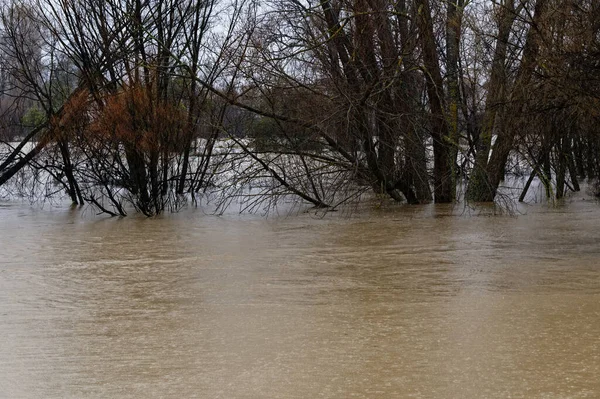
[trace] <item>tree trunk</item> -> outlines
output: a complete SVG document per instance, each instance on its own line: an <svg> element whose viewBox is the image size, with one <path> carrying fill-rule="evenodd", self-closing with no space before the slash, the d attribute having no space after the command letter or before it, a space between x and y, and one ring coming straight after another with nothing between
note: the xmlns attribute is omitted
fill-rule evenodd
<svg viewBox="0 0 600 399"><path fill-rule="evenodd" d="M585 173L584 156L582 147L583 145L582 140L580 136L576 134L573 139L574 141L573 148L574 156L573 161L575 164L575 169L578 177L585 179L586 176Z"/></svg>
<svg viewBox="0 0 600 399"><path fill-rule="evenodd" d="M415 49L413 38L409 35L408 18L408 12L405 0L400 0L395 4L398 17L398 27L400 35L401 51L404 61L403 79L398 90L400 118L400 124L403 128L405 148L404 165L405 182L414 187L416 199L419 203L428 203L433 200L427 168L427 159L425 141L419 129L420 123L414 121L419 112L417 100L419 95L417 89L419 77L414 69L417 64L413 56Z"/></svg>
<svg viewBox="0 0 600 399"><path fill-rule="evenodd" d="M564 151L565 147L565 137L558 140L556 147L556 160L555 164L556 176L556 190L555 195L556 199L560 199L564 196L565 190L566 164L566 155Z"/></svg>
<svg viewBox="0 0 600 399"><path fill-rule="evenodd" d="M534 179L537 173L537 167L538 166L534 167L525 185L519 198L519 202L523 202L530 187L530 186Z"/></svg>
<svg viewBox="0 0 600 399"><path fill-rule="evenodd" d="M79 190L78 185L73 173L73 165L71 161L70 153L67 140L61 139L58 142L58 146L60 150L63 162L63 170L67 179L68 193L71 199L73 204L83 205L84 203L83 199Z"/></svg>
<svg viewBox="0 0 600 399"><path fill-rule="evenodd" d="M34 157L38 155L46 145L46 141L43 140L38 142L38 143L33 149L17 162L10 167L5 170L0 176L0 186L2 185L11 178L20 170L31 161Z"/></svg>
<svg viewBox="0 0 600 399"><path fill-rule="evenodd" d="M459 64L460 36L462 21L462 9L464 0L449 0L447 4L446 35L446 66L448 97L448 109L449 133L451 148L450 163L451 161L452 176L456 178L456 164L459 146L459 123L458 114L460 100L459 81Z"/></svg>
<svg viewBox="0 0 600 399"><path fill-rule="evenodd" d="M478 202L486 202L493 201L496 190L491 187L487 171L494 127L496 123L497 116L506 99L506 69L505 64L510 33L517 15L515 11L514 0L504 0L499 13L498 32L494 54L482 127L476 145L477 150L474 167L471 175L466 195L468 200Z"/></svg>
<svg viewBox="0 0 600 399"><path fill-rule="evenodd" d="M586 158L587 168L587 175L588 179L593 179L597 176L596 161L596 155L598 152L598 146L596 137L593 133L588 133L587 142L587 154Z"/></svg>
<svg viewBox="0 0 600 399"><path fill-rule="evenodd" d="M431 112L431 123L434 157L434 202L439 203L453 202L455 188L453 184L454 180L451 168L451 146L448 127L442 100L444 95L443 90L443 85L433 29L429 0L416 0L416 4L419 10L417 21L423 52L423 59L427 91Z"/></svg>
<svg viewBox="0 0 600 399"><path fill-rule="evenodd" d="M523 107L529 96L530 84L536 66L539 47L539 34L537 26L542 17L548 0L539 0L536 2L533 20L529 29L523 53L521 64L518 71L513 90L510 107L506 115L510 120L503 121L503 128L498 133L493 149L492 154L486 169L489 191L479 198L484 201L493 201L500 183L504 178L504 170L509 154L513 147L514 138L519 128L517 119L522 113Z"/></svg>
<svg viewBox="0 0 600 399"><path fill-rule="evenodd" d="M126 144L126 148L125 150L128 168L129 176L128 188L133 196L137 197L136 205L142 213L148 216L152 216L151 206L151 202L147 186L147 175L143 156L136 149Z"/></svg>

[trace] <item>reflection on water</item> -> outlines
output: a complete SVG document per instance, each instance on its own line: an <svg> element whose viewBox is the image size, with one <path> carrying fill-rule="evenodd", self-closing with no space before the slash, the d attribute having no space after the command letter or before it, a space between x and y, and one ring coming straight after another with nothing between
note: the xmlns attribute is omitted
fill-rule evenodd
<svg viewBox="0 0 600 399"><path fill-rule="evenodd" d="M428 398L600 398L600 206L578 199L559 208L532 208L521 216L474 216L447 207L430 205L373 211L348 217L332 215L319 220L307 215L284 218L214 217L191 211L158 219L128 218L97 218L66 209L32 209L22 205L0 205L0 360L0 398L394 398L405 397Z"/></svg>

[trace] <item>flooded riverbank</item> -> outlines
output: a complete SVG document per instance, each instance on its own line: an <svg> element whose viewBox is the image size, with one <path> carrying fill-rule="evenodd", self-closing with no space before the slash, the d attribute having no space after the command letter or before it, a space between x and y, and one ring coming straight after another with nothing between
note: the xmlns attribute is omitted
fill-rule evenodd
<svg viewBox="0 0 600 399"><path fill-rule="evenodd" d="M15 398L392 398L592 398L600 396L600 206L576 196L560 207L531 206L515 216L483 216L442 206L408 206L316 218L308 214L288 217L210 216L194 210L158 218L99 218L67 208L39 209L7 202L0 206L0 335L0 397Z"/></svg>

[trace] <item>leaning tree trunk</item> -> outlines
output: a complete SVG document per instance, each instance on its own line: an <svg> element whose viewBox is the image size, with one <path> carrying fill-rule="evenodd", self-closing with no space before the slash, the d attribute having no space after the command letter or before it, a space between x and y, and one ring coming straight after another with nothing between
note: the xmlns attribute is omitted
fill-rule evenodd
<svg viewBox="0 0 600 399"><path fill-rule="evenodd" d="M74 175L74 167L71 160L71 156L67 140L61 139L58 142L58 146L60 150L63 162L63 170L66 178L68 187L69 195L73 204L83 205L84 203L79 187Z"/></svg>
<svg viewBox="0 0 600 399"><path fill-rule="evenodd" d="M529 85L532 79L537 63L537 58L539 50L539 25L548 0L537 0L535 7L534 14L524 47L522 59L513 88L511 101L506 116L512 118L503 122L503 128L499 132L493 147L492 154L486 168L487 180L489 190L481 195L479 199L483 201L493 201L500 183L504 178L504 173L507 160L510 153L513 147L514 138L519 128L515 118L522 114L525 104L529 97L531 88Z"/></svg>

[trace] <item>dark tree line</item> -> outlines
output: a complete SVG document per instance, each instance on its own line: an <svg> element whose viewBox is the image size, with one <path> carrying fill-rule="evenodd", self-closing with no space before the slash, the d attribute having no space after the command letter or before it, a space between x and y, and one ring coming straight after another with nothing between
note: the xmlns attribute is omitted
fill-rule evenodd
<svg viewBox="0 0 600 399"><path fill-rule="evenodd" d="M0 138L5 143L0 154L0 186L34 190L44 184L46 193L66 192L75 204L90 202L102 212L123 216L131 207L149 216L173 209L210 191L218 194L220 207L240 198L248 209L271 205L290 194L317 207L332 208L370 192L410 203L469 201L494 201L502 192L503 181L512 174L526 173L521 201L535 178L543 183L548 198L579 190L581 179L596 179L599 173L598 106L600 95L600 6L592 0L451 0L443 3L426 0L353 0L241 2L150 0L81 0L77 1L15 0L3 2L1 17L0 67Z"/></svg>

